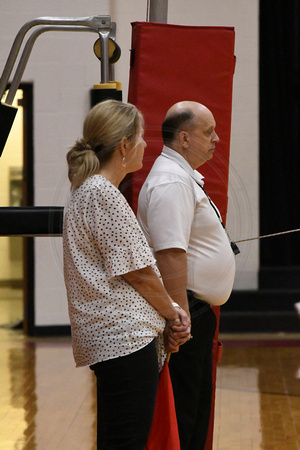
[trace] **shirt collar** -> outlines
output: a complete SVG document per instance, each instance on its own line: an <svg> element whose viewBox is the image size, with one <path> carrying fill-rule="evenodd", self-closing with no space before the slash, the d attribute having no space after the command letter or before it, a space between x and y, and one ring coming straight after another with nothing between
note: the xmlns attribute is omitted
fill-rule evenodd
<svg viewBox="0 0 300 450"><path fill-rule="evenodd" d="M189 163L176 151L164 145L163 148L162 152L162 156L163 156L175 162L186 172L192 177L195 181L203 186L204 184L204 178L197 170L193 170Z"/></svg>

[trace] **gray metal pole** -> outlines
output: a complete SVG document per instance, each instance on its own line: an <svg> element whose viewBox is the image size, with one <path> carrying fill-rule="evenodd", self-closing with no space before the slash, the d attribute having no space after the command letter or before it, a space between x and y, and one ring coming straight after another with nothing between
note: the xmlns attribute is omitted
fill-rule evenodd
<svg viewBox="0 0 300 450"><path fill-rule="evenodd" d="M149 19L150 22L167 23L168 9L168 0L150 0Z"/></svg>

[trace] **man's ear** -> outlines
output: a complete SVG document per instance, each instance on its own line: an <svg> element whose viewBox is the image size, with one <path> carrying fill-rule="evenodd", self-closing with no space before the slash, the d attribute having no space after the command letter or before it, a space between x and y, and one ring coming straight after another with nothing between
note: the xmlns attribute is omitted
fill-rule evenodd
<svg viewBox="0 0 300 450"><path fill-rule="evenodd" d="M189 133L186 131L181 131L179 134L179 138L181 146L184 148L188 148L189 144Z"/></svg>

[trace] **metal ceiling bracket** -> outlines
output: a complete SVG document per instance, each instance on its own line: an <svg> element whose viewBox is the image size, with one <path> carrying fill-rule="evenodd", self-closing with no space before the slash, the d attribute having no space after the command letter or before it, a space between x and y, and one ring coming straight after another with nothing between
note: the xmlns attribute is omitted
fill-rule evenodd
<svg viewBox="0 0 300 450"><path fill-rule="evenodd" d="M96 16L75 18L69 17L61 18L63 17L44 17L36 18L25 23L18 32L12 46L0 80L0 99L1 99L5 91L20 48L27 32L33 27L39 25L63 25L84 26L89 27L97 31L110 30L111 26L111 18L107 15L103 15L101 16Z"/></svg>
<svg viewBox="0 0 300 450"><path fill-rule="evenodd" d="M17 109L11 106L20 83L33 46L38 36L47 31L85 31L96 32L100 37L100 43L102 56L101 63L101 83L108 83L110 74L108 44L109 40L110 32L115 36L116 25L112 25L110 16L105 15L101 16L96 16L76 18L43 17L31 20L23 25L16 36L12 46L0 80L0 101L7 87L8 81L26 33L35 26L40 25L37 29L33 31L25 46L18 65L9 90L5 102L0 103L0 157L2 153L11 128L13 124Z"/></svg>

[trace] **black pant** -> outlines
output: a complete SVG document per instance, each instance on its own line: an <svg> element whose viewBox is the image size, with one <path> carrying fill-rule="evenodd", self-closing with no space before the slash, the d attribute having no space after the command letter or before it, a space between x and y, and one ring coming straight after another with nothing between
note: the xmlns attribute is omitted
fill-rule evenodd
<svg viewBox="0 0 300 450"><path fill-rule="evenodd" d="M154 339L149 345L127 356L117 358L95 364L91 368L95 373L97 380L97 450L107 450L143 450L146 445L152 422L159 374L157 354Z"/></svg>
<svg viewBox="0 0 300 450"><path fill-rule="evenodd" d="M204 308L204 312L191 320L192 324L191 332L193 337L190 341L181 346L179 352L171 355L169 366L173 387L178 424L181 447L181 450L200 450L204 449L208 430L210 416L212 395L212 353L213 339L216 327L216 318L213 310Z"/></svg>

